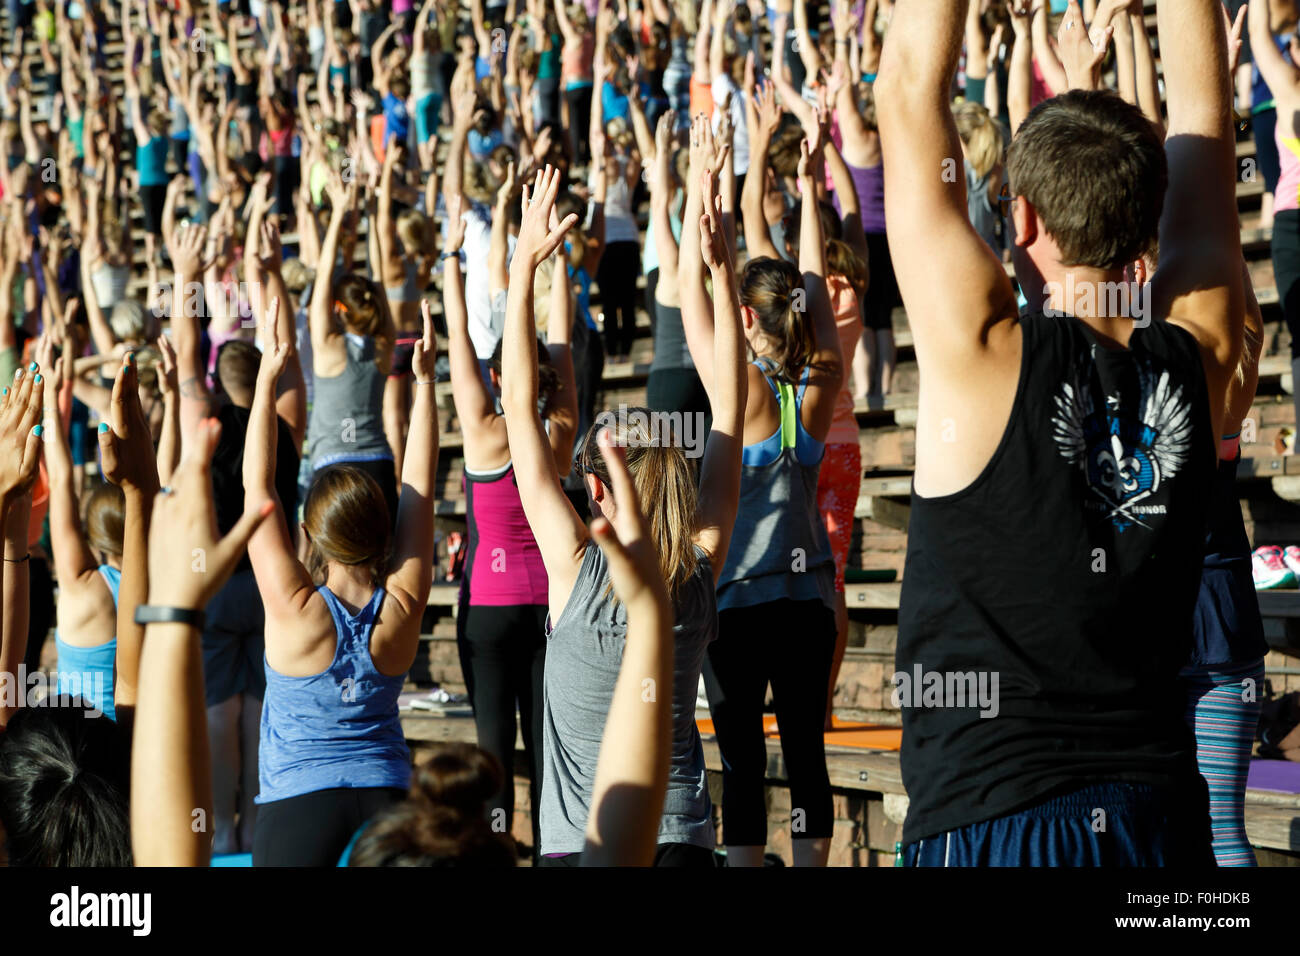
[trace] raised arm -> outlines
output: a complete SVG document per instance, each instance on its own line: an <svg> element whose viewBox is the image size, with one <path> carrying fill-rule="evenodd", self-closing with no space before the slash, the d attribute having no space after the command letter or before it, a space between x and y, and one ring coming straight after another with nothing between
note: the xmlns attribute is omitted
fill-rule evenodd
<svg viewBox="0 0 1300 956"><path fill-rule="evenodd" d="M177 359L179 383L179 417L183 445L195 431L199 423L213 413L214 404L206 383L206 371L200 356L200 332L194 298L202 303L202 288L199 283L203 268L201 256L206 242L206 227L188 224L177 228L168 249L174 268L170 325Z"/></svg>
<svg viewBox="0 0 1300 956"><path fill-rule="evenodd" d="M773 243L764 210L764 198L768 165L768 151L772 136L780 124L781 112L776 100L774 83L766 83L746 104L746 111L750 150L750 165L741 194L741 214L747 249L750 257L781 258L780 254Z"/></svg>
<svg viewBox="0 0 1300 956"><path fill-rule="evenodd" d="M104 477L121 488L124 496L124 527L121 576L118 595L116 660L114 688L114 704L119 722L129 727L136 703L141 648L144 638L143 626L135 622L134 609L145 602L149 590L147 556L147 544L154 500L159 488L155 456L149 424L140 403L138 391L138 371L132 354L128 353L115 379L108 422L99 428L98 437Z"/></svg>
<svg viewBox="0 0 1300 956"><path fill-rule="evenodd" d="M587 530L563 491L552 452L538 410L538 373L534 299L535 270L561 243L578 218L574 214L554 226L550 222L559 185L560 172L548 166L536 178L531 192L524 186L523 216L510 273L502 356L502 403L510 439L510 450L525 514L540 548L548 574L552 609L562 607L571 591L588 538Z"/></svg>
<svg viewBox="0 0 1300 956"><path fill-rule="evenodd" d="M1163 0L1157 11L1168 106L1168 185L1160 227L1160 267L1152 284L1156 314L1190 331L1200 346L1211 397L1211 411L1216 434L1220 434L1228 383L1238 367L1246 305L1240 268L1241 250L1235 190L1236 166L1226 34L1223 14L1216 0ZM1263 72L1267 67L1282 88L1273 87L1281 117L1290 114L1294 87L1285 85L1267 29L1267 4L1250 4L1253 49Z"/></svg>
<svg viewBox="0 0 1300 956"><path fill-rule="evenodd" d="M748 373L737 280L731 256L721 224L721 198L715 194L714 178L706 172L702 177L701 214L697 220L686 220L682 229L697 229L703 259L710 269L713 291L712 349L710 403L713 419L702 466L696 543L709 554L716 584L723 570L738 509L740 489L744 423L748 399Z"/></svg>
<svg viewBox="0 0 1300 956"><path fill-rule="evenodd" d="M1057 96L1069 89L1069 81L1061 61L1052 45L1049 30L1048 18L1049 14L1047 0L1032 0L1031 31L1033 55L1052 94Z"/></svg>
<svg viewBox="0 0 1300 956"><path fill-rule="evenodd" d="M410 660L415 660L423 608L427 604L432 578L434 543L434 497L439 449L439 429L435 393L435 365L437 353L428 299L421 299L423 335L413 346L412 365L414 394L409 429L403 462L393 558L386 584L389 594L407 612L410 631Z"/></svg>
<svg viewBox="0 0 1300 956"><path fill-rule="evenodd" d="M1018 130L1031 110L1032 67L1033 63L1030 28L1030 14L1027 0L1009 0L1008 7L1013 27L1014 39L1008 66L1008 108L1012 135Z"/></svg>
<svg viewBox="0 0 1300 956"><path fill-rule="evenodd" d="M212 814L212 779L206 715L200 627L181 623L152 623L148 625L140 662L140 690L132 744L130 813L133 857L137 866L208 866L212 839L206 827L194 825ZM148 544L149 606L200 612L228 578L253 531L271 510L267 502L259 513L245 514L225 538L217 539L210 470L221 429L215 422L205 422L188 449L175 478L175 491L157 498ZM191 571L195 547L206 555L202 574Z"/></svg>
<svg viewBox="0 0 1300 956"><path fill-rule="evenodd" d="M985 350L990 326L1017 317L1016 301L1003 267L972 227L967 212L964 178L941 175L948 164L961 161L962 152L948 97L948 79L957 62L965 3L948 0L911 0L896 6L874 90L886 179L891 183L885 201L890 250L912 329L921 370L949 382L970 376L970 361ZM935 263L943 262L944 280L937 281Z"/></svg>
<svg viewBox="0 0 1300 956"><path fill-rule="evenodd" d="M458 196L448 205L447 214L448 231L443 259L443 309L448 333L448 356L453 400L457 417L468 444L474 444L477 437L486 434L496 416L494 398L483 379L478 360L470 335L463 277L458 256L465 237L466 225L462 211L464 201Z"/></svg>

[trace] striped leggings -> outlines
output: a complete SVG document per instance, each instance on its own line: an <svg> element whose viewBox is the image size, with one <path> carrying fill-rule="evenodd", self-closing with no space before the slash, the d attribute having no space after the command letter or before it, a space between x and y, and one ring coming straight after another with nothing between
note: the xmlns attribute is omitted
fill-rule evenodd
<svg viewBox="0 0 1300 956"><path fill-rule="evenodd" d="M1264 669L1262 659L1245 665L1216 665L1183 670L1188 688L1186 719L1195 732L1199 769L1209 788L1214 855L1219 866L1256 866L1255 856L1247 839L1244 824L1244 798L1247 775L1260 707Z"/></svg>

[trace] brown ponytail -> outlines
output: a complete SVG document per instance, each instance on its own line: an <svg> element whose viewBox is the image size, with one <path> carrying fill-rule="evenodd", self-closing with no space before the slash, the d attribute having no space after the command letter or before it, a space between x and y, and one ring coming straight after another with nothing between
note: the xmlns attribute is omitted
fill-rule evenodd
<svg viewBox="0 0 1300 956"><path fill-rule="evenodd" d="M369 566L373 584L378 585L386 573L391 547L391 518L383 492L374 478L358 468L340 465L325 468L317 472L308 491L304 507L304 525L309 538L308 569L315 581L323 584L327 564L331 561L350 566Z"/></svg>
<svg viewBox="0 0 1300 956"><path fill-rule="evenodd" d="M801 274L795 266L782 259L759 257L748 262L742 274L740 286L740 303L755 313L760 329L774 344L775 352L764 356L774 362L776 377L795 384L806 368L812 367L816 344L812 322L805 303Z"/></svg>

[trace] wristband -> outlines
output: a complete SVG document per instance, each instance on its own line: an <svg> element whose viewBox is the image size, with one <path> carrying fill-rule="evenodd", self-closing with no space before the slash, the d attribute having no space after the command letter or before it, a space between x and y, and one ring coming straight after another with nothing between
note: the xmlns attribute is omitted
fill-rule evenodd
<svg viewBox="0 0 1300 956"><path fill-rule="evenodd" d="M453 258L460 258L460 250L455 250L457 251L445 252L440 256L440 260L443 261Z"/></svg>
<svg viewBox="0 0 1300 956"><path fill-rule="evenodd" d="M138 605L134 615L134 622L138 624L163 623L176 623L188 625L202 632L205 621L205 615L203 610L174 607L147 605Z"/></svg>
<svg viewBox="0 0 1300 956"><path fill-rule="evenodd" d="M31 558L30 552L21 558L15 559L3 558L4 562L9 563L15 563L15 564L27 562Z"/></svg>

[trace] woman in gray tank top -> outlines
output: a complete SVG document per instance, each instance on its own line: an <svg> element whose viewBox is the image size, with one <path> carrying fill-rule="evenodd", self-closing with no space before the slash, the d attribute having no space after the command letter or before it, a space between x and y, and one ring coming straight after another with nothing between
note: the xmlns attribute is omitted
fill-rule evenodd
<svg viewBox="0 0 1300 956"><path fill-rule="evenodd" d="M385 297L373 282L356 275L347 275L337 282L330 270L319 270L309 311L313 372L313 403L308 427L307 450L313 471L343 462L367 472L379 483L388 505L390 522L395 521L398 489L393 453L383 427L383 397L386 378L391 366L394 337L393 320ZM337 254L343 222L356 197L355 181L346 185L334 171L326 187L332 206L330 223L321 245L320 262L334 262Z"/></svg>
<svg viewBox="0 0 1300 956"><path fill-rule="evenodd" d="M649 686L647 693L672 693L673 733L668 791L659 827L657 861L661 865L712 865L713 835L702 748L693 715L698 679L707 646L717 631L714 591L717 571L724 563L735 512L746 383L735 279L717 215L684 233L683 309L691 312L710 309L700 253L701 231L707 233L718 317L712 338L699 346L709 368L714 418L697 492L691 457L700 446L682 447L694 435L693 424L653 417L642 409L602 414L587 436L579 461L592 512L612 521L619 512L608 468L596 444L596 433L608 427L615 443L626 448L627 463L645 511L674 608L675 661L672 690ZM600 743L622 656L627 614L613 594L606 560L564 493L537 409L537 365L532 283L537 266L559 249L576 216L553 222L559 174L548 168L524 194L523 219L511 268L502 363L502 400L521 499L548 573L550 620L545 681L541 818L541 864L575 865L582 854ZM700 224L702 201L697 187L687 206L684 222Z"/></svg>

